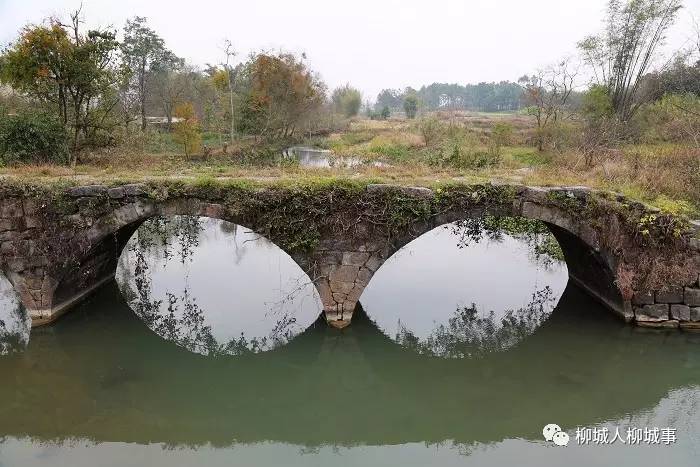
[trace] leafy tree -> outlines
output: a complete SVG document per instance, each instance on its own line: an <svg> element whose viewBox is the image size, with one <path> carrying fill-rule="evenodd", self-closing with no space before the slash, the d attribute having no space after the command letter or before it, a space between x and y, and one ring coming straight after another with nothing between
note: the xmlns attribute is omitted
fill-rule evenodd
<svg viewBox="0 0 700 467"><path fill-rule="evenodd" d="M337 112L341 113L347 117L353 117L358 115L362 102L362 97L360 91L352 87L348 84L335 89L332 94L331 100L336 111Z"/></svg>
<svg viewBox="0 0 700 467"><path fill-rule="evenodd" d="M291 54L283 53L276 55L261 53L252 57L244 67L245 92L243 98L240 122L242 129L260 136L264 135L270 138L276 138L293 136L306 120L321 108L325 97L325 86L316 75L309 70L304 63Z"/></svg>
<svg viewBox="0 0 700 467"><path fill-rule="evenodd" d="M628 122L643 102L639 95L643 78L652 64L669 28L674 22L681 5L681 0L609 0L605 31L600 35L588 36L577 45L594 72L596 83L607 88L616 116L620 121Z"/></svg>
<svg viewBox="0 0 700 467"><path fill-rule="evenodd" d="M382 109L385 107L392 109L398 110L402 107L403 99L403 94L401 90L385 89L378 94L375 109Z"/></svg>
<svg viewBox="0 0 700 467"><path fill-rule="evenodd" d="M197 152L201 149L201 135L199 123L195 116L194 108L191 103L183 103L176 106L174 111L174 115L178 120L175 125L174 140L183 146L184 151L186 158Z"/></svg>
<svg viewBox="0 0 700 467"><path fill-rule="evenodd" d="M380 115L383 120L384 120L388 119L391 115L391 113L389 108L386 104L382 109Z"/></svg>
<svg viewBox="0 0 700 467"><path fill-rule="evenodd" d="M412 119L416 116L418 108L418 99L416 95L412 94L408 95L404 98L404 110L408 119Z"/></svg>
<svg viewBox="0 0 700 467"><path fill-rule="evenodd" d="M4 163L64 163L68 162L68 136L64 125L55 116L44 114L23 113L16 116L0 117L0 160Z"/></svg>
<svg viewBox="0 0 700 467"><path fill-rule="evenodd" d="M129 85L136 89L141 119L141 128L144 132L146 128L146 103L150 81L150 77L154 72L162 71L178 61L174 54L165 47L163 39L146 24L147 20L143 17L137 16L128 20L124 29L124 39L121 45L121 50L124 62L135 81Z"/></svg>
<svg viewBox="0 0 700 467"><path fill-rule="evenodd" d="M71 14L71 23L67 25L54 18L45 26L27 26L16 41L7 48L0 59L0 79L14 88L54 107L62 121L73 129L72 142L73 148L71 162L75 164L82 134L84 139L89 135L92 123L100 120L93 113L114 107L116 101L109 104L102 102L107 96L110 89L118 80L115 63L118 44L112 31L91 30L82 34L81 27L80 10Z"/></svg>

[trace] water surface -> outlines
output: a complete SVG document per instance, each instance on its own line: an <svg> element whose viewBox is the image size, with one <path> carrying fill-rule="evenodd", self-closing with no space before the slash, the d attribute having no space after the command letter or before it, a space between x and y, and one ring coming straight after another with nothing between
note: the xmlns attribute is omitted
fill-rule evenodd
<svg viewBox="0 0 700 467"><path fill-rule="evenodd" d="M363 466L367 465L528 466L695 466L700 452L700 334L635 329L620 322L566 278L566 265L533 254L533 243L511 234L459 247L451 228L433 231L392 258L373 278L349 327L341 331L328 327L320 315L314 289L303 288L310 279L280 249L244 228L206 219L173 218L155 222L139 232L121 258L117 284L107 285L52 326L33 329L28 345L0 358L0 466L125 466L257 465ZM674 427L678 440L670 445L577 445L574 432L580 427ZM296 319L295 331L272 346L226 346L243 334L246 344L269 335L281 315ZM568 447L558 447L542 439L542 427L555 422L572 437ZM439 327L452 332L440 334L449 346L426 345ZM412 338L401 340L399 321ZM531 300L547 289L546 300Z"/></svg>

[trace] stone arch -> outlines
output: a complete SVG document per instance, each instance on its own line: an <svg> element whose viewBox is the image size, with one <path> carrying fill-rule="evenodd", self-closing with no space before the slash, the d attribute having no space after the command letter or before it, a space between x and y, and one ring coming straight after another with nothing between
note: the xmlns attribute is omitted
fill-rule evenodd
<svg viewBox="0 0 700 467"><path fill-rule="evenodd" d="M207 217L232 223L255 231L255 227L230 214L219 204L203 202L194 198L167 201L163 203L148 202L138 199L131 203L126 204L99 218L91 227L81 234L75 243L80 246L77 267L68 267L53 279L54 284L51 290L52 302L50 307L43 312L47 315L39 324L46 324L56 319L73 305L104 284L113 280L118 261L125 246L134 233L146 220L159 216L178 216ZM309 264L306 257L290 253L271 239L267 239L286 253L307 275Z"/></svg>
<svg viewBox="0 0 700 467"><path fill-rule="evenodd" d="M616 275L618 259L614 253L602 247L595 230L561 209L537 201L544 201L547 190L527 188L520 192L512 204L479 205L469 210L454 210L413 222L405 228L400 236L380 242L370 241L348 252L331 252L331 256L340 253L341 266L334 265L332 260L326 261L326 268L322 266L319 290L325 293L324 307L330 324L340 328L347 326L351 321L353 311L360 300L362 293L378 269L392 256L404 246L435 228L471 218L479 218L489 215L499 217L520 217L543 222L553 234L563 251L571 279L612 311L627 321L634 318L629 301L624 301L616 282ZM575 189L570 192L570 196L588 196L588 190Z"/></svg>

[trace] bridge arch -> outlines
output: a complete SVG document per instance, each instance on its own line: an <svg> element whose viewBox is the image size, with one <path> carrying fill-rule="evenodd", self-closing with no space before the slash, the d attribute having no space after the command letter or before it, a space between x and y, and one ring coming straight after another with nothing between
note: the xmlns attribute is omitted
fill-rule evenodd
<svg viewBox="0 0 700 467"><path fill-rule="evenodd" d="M327 275L322 275L321 290L326 286L324 277L330 277L327 285L334 300L329 300L332 307L334 301L339 312L327 314L330 323L340 327L346 326L351 319L354 308L361 299L362 292L382 265L403 247L434 229L457 222L482 218L487 216L502 217L519 217L544 223L558 242L564 254L570 279L626 321L632 321L633 315L629 301L625 301L617 284L618 259L616 254L602 246L595 230L573 215L561 209L534 201L545 197L537 190L528 189L521 193L512 204L484 204L466 209L451 209L407 225L397 237L387 239L381 246L372 241L360 246L357 252L344 255L344 260L350 260L340 268L357 267L357 275L347 274L332 277L334 269ZM349 289L350 293L345 296L336 297L337 291L344 292ZM354 254L358 260L353 263Z"/></svg>

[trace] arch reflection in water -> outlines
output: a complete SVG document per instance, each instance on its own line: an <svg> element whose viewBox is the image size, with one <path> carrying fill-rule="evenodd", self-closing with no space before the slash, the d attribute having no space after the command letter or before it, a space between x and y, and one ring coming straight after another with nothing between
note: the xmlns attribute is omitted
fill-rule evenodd
<svg viewBox="0 0 700 467"><path fill-rule="evenodd" d="M543 223L519 218L485 218L449 224L431 231L407 245L385 263L376 274L361 298L364 309L382 331L399 344L423 354L453 358L470 357L510 348L535 331L552 313L568 282L567 268L558 245Z"/></svg>
<svg viewBox="0 0 700 467"><path fill-rule="evenodd" d="M25 311L13 287L4 275L0 274L0 356L6 355L25 350L29 342L31 324L31 320Z"/></svg>
<svg viewBox="0 0 700 467"><path fill-rule="evenodd" d="M128 242L120 259L117 274L119 288L133 311L157 334L193 352L208 355L236 355L268 351L285 344L309 327L318 317L321 311L320 300L313 284L292 258L266 239L243 227L217 219L175 216L170 218L158 217L145 222Z"/></svg>

